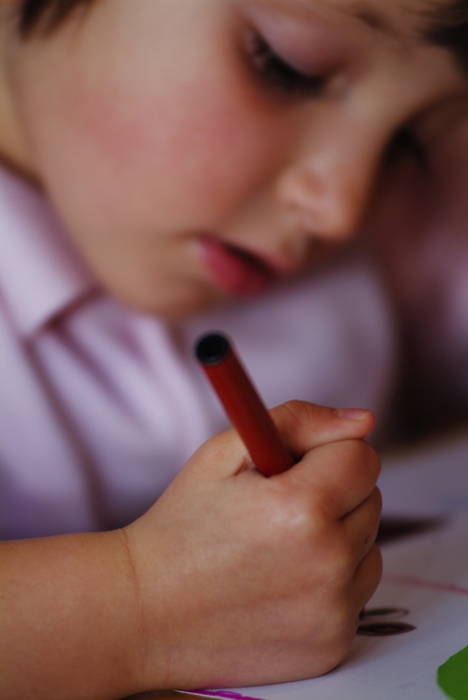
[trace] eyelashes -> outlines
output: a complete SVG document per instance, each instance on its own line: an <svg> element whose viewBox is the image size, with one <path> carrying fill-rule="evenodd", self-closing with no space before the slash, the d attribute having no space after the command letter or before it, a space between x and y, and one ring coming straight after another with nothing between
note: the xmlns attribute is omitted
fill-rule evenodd
<svg viewBox="0 0 468 700"><path fill-rule="evenodd" d="M278 96L293 99L312 99L321 97L324 93L328 76L324 75L313 75L302 72L279 55L262 35L253 30L247 41L247 51L250 62L257 75L270 92ZM391 165L395 163L403 157L410 157L424 175L430 174L430 167L427 149L410 127L402 127L394 135L388 146L384 160L386 164Z"/></svg>
<svg viewBox="0 0 468 700"><path fill-rule="evenodd" d="M254 34L250 38L248 49L250 60L254 68L267 87L286 96L310 99L320 96L323 92L325 80L323 76L308 75L295 68L277 54L263 37Z"/></svg>

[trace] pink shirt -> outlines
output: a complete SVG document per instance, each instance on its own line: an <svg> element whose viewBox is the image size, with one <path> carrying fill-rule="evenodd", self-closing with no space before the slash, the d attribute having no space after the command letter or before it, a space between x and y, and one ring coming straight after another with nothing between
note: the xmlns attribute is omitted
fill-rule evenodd
<svg viewBox="0 0 468 700"><path fill-rule="evenodd" d="M193 340L201 331L219 329L231 333L268 406L296 397L330 405L366 406L384 414L395 365L393 335L386 300L366 259L354 258L340 263L314 279L277 290L259 300L233 304L174 326L129 310L102 292L70 243L46 200L31 185L0 169L0 535L6 539L118 527L141 515L160 495L193 452L203 441L229 424L191 355Z"/></svg>

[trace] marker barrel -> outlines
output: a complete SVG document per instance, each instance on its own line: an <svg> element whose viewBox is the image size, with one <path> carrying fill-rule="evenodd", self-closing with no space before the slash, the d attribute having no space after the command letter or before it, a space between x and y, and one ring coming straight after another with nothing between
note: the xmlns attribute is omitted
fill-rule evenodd
<svg viewBox="0 0 468 700"><path fill-rule="evenodd" d="M196 346L196 354L207 376L215 390L229 417L244 443L258 471L269 476L278 474L290 468L295 462L293 455L283 443L273 422L266 408L226 337L220 334L212 334L201 337Z"/></svg>

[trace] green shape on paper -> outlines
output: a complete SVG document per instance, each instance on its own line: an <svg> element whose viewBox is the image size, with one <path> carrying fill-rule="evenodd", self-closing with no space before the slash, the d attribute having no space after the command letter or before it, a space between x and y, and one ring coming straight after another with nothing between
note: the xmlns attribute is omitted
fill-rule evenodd
<svg viewBox="0 0 468 700"><path fill-rule="evenodd" d="M442 665L438 668L437 677L437 681L439 686L450 699L457 700L468 700L468 646L463 649L451 657Z"/></svg>

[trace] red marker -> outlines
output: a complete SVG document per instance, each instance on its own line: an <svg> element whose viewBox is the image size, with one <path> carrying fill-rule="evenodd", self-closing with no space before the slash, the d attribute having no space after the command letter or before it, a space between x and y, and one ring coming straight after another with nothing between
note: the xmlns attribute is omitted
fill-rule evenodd
<svg viewBox="0 0 468 700"><path fill-rule="evenodd" d="M228 415L244 443L258 471L268 476L278 474L290 468L296 461L288 448L284 445L272 420L251 381L235 354L227 338L219 333L202 336L196 344L196 354Z"/></svg>

